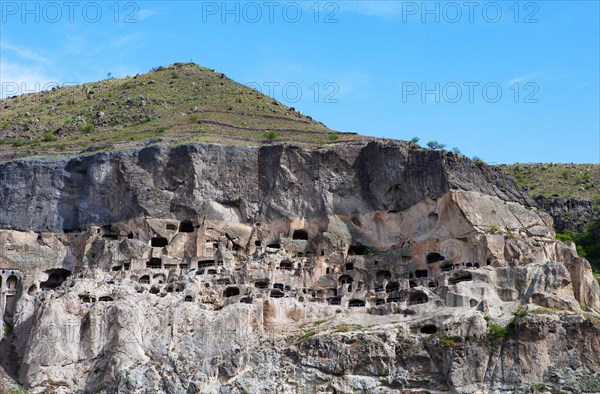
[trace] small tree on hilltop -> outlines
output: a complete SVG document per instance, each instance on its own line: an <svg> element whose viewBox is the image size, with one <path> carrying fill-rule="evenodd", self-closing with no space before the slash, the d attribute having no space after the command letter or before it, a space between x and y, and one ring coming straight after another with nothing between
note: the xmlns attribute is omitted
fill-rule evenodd
<svg viewBox="0 0 600 394"><path fill-rule="evenodd" d="M436 150L440 150L444 149L446 145L438 142L439 141L429 141L427 144L427 146L431 149Z"/></svg>
<svg viewBox="0 0 600 394"><path fill-rule="evenodd" d="M413 137L409 142L409 146L412 148L416 148L418 145L418 141L419 143L420 139L419 137Z"/></svg>

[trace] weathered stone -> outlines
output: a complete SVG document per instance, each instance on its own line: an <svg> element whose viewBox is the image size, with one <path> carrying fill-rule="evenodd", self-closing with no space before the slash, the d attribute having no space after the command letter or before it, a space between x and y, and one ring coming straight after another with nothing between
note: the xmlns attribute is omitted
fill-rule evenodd
<svg viewBox="0 0 600 394"><path fill-rule="evenodd" d="M586 260L579 258L573 247L554 240L551 217L535 208L535 202L498 170L478 166L457 154L413 149L401 142L348 143L315 150L276 145L257 148L199 144L102 153L63 161L19 161L0 164L0 244L0 268L18 272L18 290L5 319L15 327L10 337L22 362L18 377L33 393L128 392L206 393L423 392L444 391L470 393L538 390L598 391L600 363L600 289Z"/></svg>

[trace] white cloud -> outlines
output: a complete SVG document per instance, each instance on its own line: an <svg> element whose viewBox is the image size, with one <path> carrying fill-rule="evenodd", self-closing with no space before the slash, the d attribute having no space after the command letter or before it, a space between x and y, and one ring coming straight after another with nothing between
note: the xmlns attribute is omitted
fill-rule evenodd
<svg viewBox="0 0 600 394"><path fill-rule="evenodd" d="M520 83L531 80L534 77L540 74L540 71L536 71L525 75L515 77L511 79L507 82L507 85L510 86L516 83Z"/></svg>
<svg viewBox="0 0 600 394"><path fill-rule="evenodd" d="M10 96L35 92L51 88L60 85L58 79L46 74L42 67L35 66L28 66L20 63L9 62L3 59L0 62L0 97L3 98Z"/></svg>
<svg viewBox="0 0 600 394"><path fill-rule="evenodd" d="M0 97L3 98L10 96L41 91L59 85L58 79L50 72L52 61L33 50L28 48L15 45L3 39L0 43Z"/></svg>
<svg viewBox="0 0 600 394"><path fill-rule="evenodd" d="M0 51L5 52L11 52L15 55L25 60L41 63L49 63L48 59L38 54L27 48L18 47L13 45L7 41L3 40L0 43Z"/></svg>
<svg viewBox="0 0 600 394"><path fill-rule="evenodd" d="M149 9L141 9L135 14L134 19L136 19L140 21L142 21L152 16L157 14L157 11Z"/></svg>

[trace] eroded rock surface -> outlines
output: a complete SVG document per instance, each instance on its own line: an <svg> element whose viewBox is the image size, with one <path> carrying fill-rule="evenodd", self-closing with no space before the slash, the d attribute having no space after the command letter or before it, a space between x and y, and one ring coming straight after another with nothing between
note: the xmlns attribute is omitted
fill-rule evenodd
<svg viewBox="0 0 600 394"><path fill-rule="evenodd" d="M413 149L401 142L368 142L311 150L277 145L255 148L200 144L104 153L63 161L22 161L0 164L0 220L1 268L15 272L16 288L6 289L5 320L13 326L15 350L20 361L19 380L33 392L85 393L302 393L501 392L536 390L600 392L600 290L587 261L578 257L573 247L556 241L551 217L537 209L533 200L500 172L451 153Z"/></svg>

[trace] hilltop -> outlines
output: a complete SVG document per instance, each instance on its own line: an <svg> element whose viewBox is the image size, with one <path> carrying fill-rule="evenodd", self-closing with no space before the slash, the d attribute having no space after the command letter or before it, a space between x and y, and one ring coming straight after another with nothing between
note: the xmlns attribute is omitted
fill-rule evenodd
<svg viewBox="0 0 600 394"><path fill-rule="evenodd" d="M74 86L56 88L47 91L8 98L0 101L0 154L5 159L41 154L70 156L85 152L140 146L150 139L166 145L199 142L225 142L238 145L260 144L273 141L298 144L319 145L336 141L345 141L361 138L352 133L335 132L319 122L253 89L235 82L219 72L190 63L177 63L170 66L157 68L146 74L117 79L110 79Z"/></svg>
<svg viewBox="0 0 600 394"><path fill-rule="evenodd" d="M543 196L549 198L555 197L591 200L596 196L600 196L600 165L596 164L568 164L546 163L532 163L526 164L500 165L499 167L508 174L515 178L520 186L526 188L533 197Z"/></svg>

